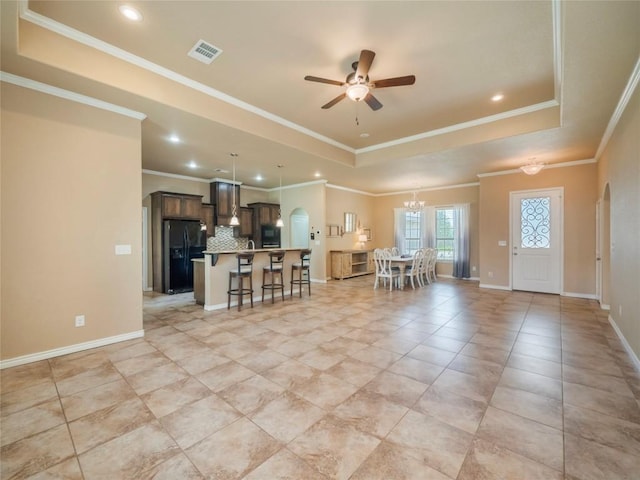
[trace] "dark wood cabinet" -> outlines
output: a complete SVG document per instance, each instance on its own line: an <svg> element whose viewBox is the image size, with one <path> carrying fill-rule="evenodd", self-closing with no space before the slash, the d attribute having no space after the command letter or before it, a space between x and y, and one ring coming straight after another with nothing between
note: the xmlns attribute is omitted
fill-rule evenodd
<svg viewBox="0 0 640 480"><path fill-rule="evenodd" d="M238 233L240 237L253 237L253 209L246 207L239 207L239 218L240 224Z"/></svg>
<svg viewBox="0 0 640 480"><path fill-rule="evenodd" d="M161 211L162 217L168 219L188 219L199 220L201 216L202 195L177 194L164 192L156 192L152 194L152 202L159 202Z"/></svg>
<svg viewBox="0 0 640 480"><path fill-rule="evenodd" d="M202 204L201 211L201 221L205 223L206 227L207 237L215 236L215 210L213 205L209 204Z"/></svg>
<svg viewBox="0 0 640 480"><path fill-rule="evenodd" d="M235 191L235 204L239 210L240 200L240 186L236 184L221 182L213 182L210 184L211 202L215 207L215 221L216 225L228 225L229 222L233 214L234 194Z"/></svg>
<svg viewBox="0 0 640 480"><path fill-rule="evenodd" d="M257 246L262 245L261 226L264 225L275 225L279 216L280 210L280 205L276 204L259 202L248 204L248 205L253 211L253 239Z"/></svg>
<svg viewBox="0 0 640 480"><path fill-rule="evenodd" d="M260 203L255 203L249 204L249 207L253 208L254 214L254 225L256 224L260 226L263 225L275 225L276 222L279 216L280 206L277 204L264 203L258 202Z"/></svg>

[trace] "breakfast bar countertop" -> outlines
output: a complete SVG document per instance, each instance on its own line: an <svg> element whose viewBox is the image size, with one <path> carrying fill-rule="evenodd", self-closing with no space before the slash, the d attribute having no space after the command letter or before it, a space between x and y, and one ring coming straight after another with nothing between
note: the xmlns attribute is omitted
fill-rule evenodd
<svg viewBox="0 0 640 480"><path fill-rule="evenodd" d="M261 292L263 268L269 265L269 253L277 251L286 251L283 268L284 274L284 283L289 285L291 267L293 263L300 261L300 252L303 248L259 248L255 249L222 250L218 251L208 250L203 251L205 262L193 262L198 266L194 271L198 270L198 275L202 271L204 280L202 286L204 291L201 298L199 291L197 297L204 306L204 310L215 310L221 308L227 308L227 293L229 282L229 270L237 268L237 261L235 256L239 253L255 253L253 262L252 275L254 294L254 301L261 299ZM290 289L285 289L285 295L290 294Z"/></svg>
<svg viewBox="0 0 640 480"><path fill-rule="evenodd" d="M201 253L205 254L226 254L249 253L261 253L275 251L293 251L300 250L300 248L258 248L254 249L249 249L227 250L222 250L216 251L210 250L206 250Z"/></svg>

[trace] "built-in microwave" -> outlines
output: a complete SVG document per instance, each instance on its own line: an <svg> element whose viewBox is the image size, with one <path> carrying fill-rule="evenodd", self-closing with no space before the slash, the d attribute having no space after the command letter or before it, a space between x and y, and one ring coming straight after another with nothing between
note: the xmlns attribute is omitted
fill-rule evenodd
<svg viewBox="0 0 640 480"><path fill-rule="evenodd" d="M261 225L261 248L280 248L281 245L280 236L281 229L274 225Z"/></svg>

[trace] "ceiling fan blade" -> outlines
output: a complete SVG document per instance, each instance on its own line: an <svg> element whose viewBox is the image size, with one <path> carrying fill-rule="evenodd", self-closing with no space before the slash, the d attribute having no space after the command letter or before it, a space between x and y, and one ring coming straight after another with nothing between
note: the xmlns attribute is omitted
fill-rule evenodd
<svg viewBox="0 0 640 480"><path fill-rule="evenodd" d="M342 94L338 96L326 104L321 107L322 109L326 109L330 108L340 101L344 99L346 97L346 93L342 93Z"/></svg>
<svg viewBox="0 0 640 480"><path fill-rule="evenodd" d="M305 80L315 82L328 84L340 86L343 86L344 82L337 81L313 76L305 76L304 78Z"/></svg>
<svg viewBox="0 0 640 480"><path fill-rule="evenodd" d="M376 111L383 107L383 105L370 93L368 93L363 100L367 103L372 110Z"/></svg>
<svg viewBox="0 0 640 480"><path fill-rule="evenodd" d="M410 75L408 76L398 77L379 80L372 82L372 87L377 88L391 87L398 86L413 85L415 82L415 75Z"/></svg>
<svg viewBox="0 0 640 480"><path fill-rule="evenodd" d="M364 82L368 75L369 70L375 56L375 52L368 50L362 50L359 58L355 78L356 80L360 78Z"/></svg>

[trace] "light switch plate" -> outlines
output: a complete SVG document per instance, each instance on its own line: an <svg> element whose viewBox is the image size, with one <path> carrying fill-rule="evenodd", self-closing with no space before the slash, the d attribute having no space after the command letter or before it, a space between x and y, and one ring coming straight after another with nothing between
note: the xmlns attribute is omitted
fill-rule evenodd
<svg viewBox="0 0 640 480"><path fill-rule="evenodd" d="M128 255L132 254L131 245L116 245L115 248L115 254L118 255Z"/></svg>
<svg viewBox="0 0 640 480"><path fill-rule="evenodd" d="M503 240L500 240L498 243L498 245L502 247L506 247L507 245L507 241Z"/></svg>

